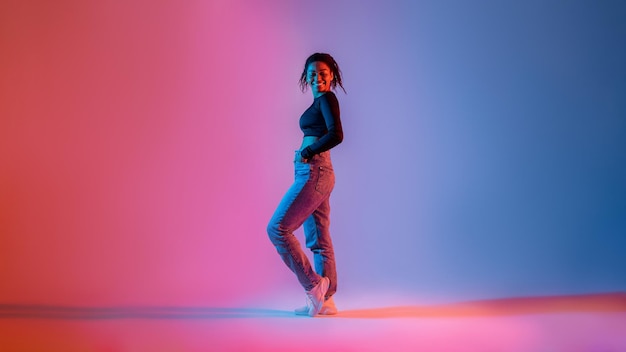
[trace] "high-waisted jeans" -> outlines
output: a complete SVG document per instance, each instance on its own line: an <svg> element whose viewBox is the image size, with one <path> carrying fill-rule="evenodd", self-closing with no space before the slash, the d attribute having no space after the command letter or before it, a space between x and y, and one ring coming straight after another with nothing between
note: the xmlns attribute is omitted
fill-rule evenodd
<svg viewBox="0 0 626 352"><path fill-rule="evenodd" d="M267 230L270 239L285 263L295 275L305 290L310 290L318 284L322 276L329 278L330 284L326 297L330 297L336 292L337 280L334 252L329 230L330 220L330 209L329 198L335 182L335 177L330 157L330 151L315 155L305 163L299 161L295 161L295 180L281 201L270 221ZM304 224L304 230L306 245L313 253L315 272L293 232Z"/></svg>

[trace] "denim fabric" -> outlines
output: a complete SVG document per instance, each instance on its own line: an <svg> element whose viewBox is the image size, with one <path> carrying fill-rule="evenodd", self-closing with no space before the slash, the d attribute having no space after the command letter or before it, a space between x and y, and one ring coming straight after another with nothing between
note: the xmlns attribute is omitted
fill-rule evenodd
<svg viewBox="0 0 626 352"><path fill-rule="evenodd" d="M322 153L315 155L305 163L299 161L295 161L295 180L281 201L270 221L267 230L270 239L276 248L282 259L295 275L305 290L310 290L317 285L322 276L328 277L331 285L325 297L330 297L336 292L337 280L334 252L329 230L330 220L330 209L329 198L335 182L335 177L330 157L330 151ZM315 269L314 271L299 242L292 232L304 225L306 245L313 253Z"/></svg>

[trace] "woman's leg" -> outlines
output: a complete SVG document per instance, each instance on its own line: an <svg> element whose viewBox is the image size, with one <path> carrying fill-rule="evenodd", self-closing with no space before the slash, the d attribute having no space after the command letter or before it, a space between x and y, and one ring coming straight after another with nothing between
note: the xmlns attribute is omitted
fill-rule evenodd
<svg viewBox="0 0 626 352"><path fill-rule="evenodd" d="M330 297L337 291L337 278L334 251L329 229L330 221L330 203L328 197L320 205L306 220L304 224L304 230L306 241L306 246L313 252L315 271L321 276L329 277L330 282L330 286L326 294L326 298Z"/></svg>
<svg viewBox="0 0 626 352"><path fill-rule="evenodd" d="M315 164L315 157L308 163L296 162L295 179L293 184L284 196L269 223L267 229L268 235L284 262L296 276L303 288L308 291L314 288L320 282L321 278L312 268L308 259L302 250L299 242L294 235L293 232L302 225L307 218L327 199L330 192L320 192L320 186L328 183L328 173L321 167Z"/></svg>

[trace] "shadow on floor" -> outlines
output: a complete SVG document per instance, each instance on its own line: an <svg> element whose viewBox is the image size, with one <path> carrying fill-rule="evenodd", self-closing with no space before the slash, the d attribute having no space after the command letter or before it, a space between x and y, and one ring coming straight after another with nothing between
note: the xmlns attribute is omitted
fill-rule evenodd
<svg viewBox="0 0 626 352"><path fill-rule="evenodd" d="M120 319L226 319L253 318L292 317L293 313L289 311L253 308L230 308L155 306L127 306L105 307L86 307L39 305L0 305L0 319L15 318L40 319L66 319L89 320Z"/></svg>
<svg viewBox="0 0 626 352"><path fill-rule="evenodd" d="M440 317L444 318L451 317L480 317L505 316L535 314L573 313L597 313L626 312L626 293L609 293L604 294L561 296L523 297L483 300L462 302L449 304L424 306L402 306L348 310L340 312L336 317L345 318L386 318L421 317L425 318Z"/></svg>
<svg viewBox="0 0 626 352"><path fill-rule="evenodd" d="M603 294L564 296L530 297L509 298L473 301L439 305L417 306L397 306L357 309L340 311L334 318L364 318L369 319L392 318L472 317L489 316L501 316L550 313L595 313L626 312L626 293L608 293ZM200 307L143 306L91 307L41 305L0 304L0 319L63 319L92 320L115 319L230 319L253 318L292 318L296 317L292 311L287 311L256 308L222 308Z"/></svg>

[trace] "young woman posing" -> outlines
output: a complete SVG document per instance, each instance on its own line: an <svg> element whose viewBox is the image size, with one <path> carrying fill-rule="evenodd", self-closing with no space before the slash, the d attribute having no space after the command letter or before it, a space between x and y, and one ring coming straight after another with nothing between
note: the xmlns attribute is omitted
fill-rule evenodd
<svg viewBox="0 0 626 352"><path fill-rule="evenodd" d="M300 80L300 86L303 92L310 86L314 98L313 103L300 117L300 127L304 135L301 147L295 154L295 181L284 196L271 219L267 228L268 235L284 262L296 276L306 293L307 307L296 309L295 314L314 316L318 314L329 315L338 313L332 298L337 288L337 279L334 252L329 230L330 211L329 198L336 182L330 156L330 149L341 143L343 139L343 133L338 100L332 91L338 85L343 89L341 73L338 65L331 55L324 53L316 53L307 58ZM314 261L314 270L293 233L299 226L304 226L306 245L313 253Z"/></svg>

